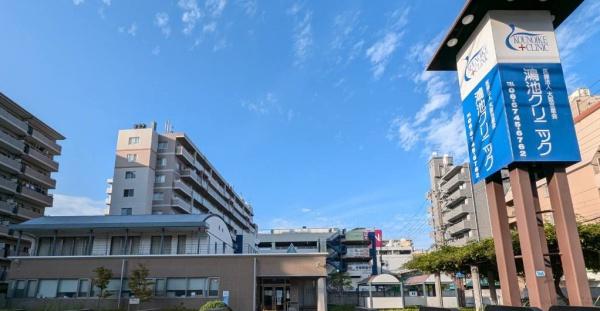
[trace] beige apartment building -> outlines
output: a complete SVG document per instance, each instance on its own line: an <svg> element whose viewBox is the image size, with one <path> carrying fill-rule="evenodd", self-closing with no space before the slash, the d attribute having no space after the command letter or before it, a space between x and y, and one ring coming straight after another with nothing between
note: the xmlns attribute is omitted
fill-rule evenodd
<svg viewBox="0 0 600 311"><path fill-rule="evenodd" d="M31 245L30 241L24 240L17 249L17 236L8 226L34 218L43 216L45 208L52 206L53 200L50 190L55 188L56 182L50 175L58 171L59 165L53 158L61 154L61 146L57 144L57 140L64 140L63 136L40 120L2 93L0 93L0 256L0 281L4 281L10 262L6 257L26 252Z"/></svg>
<svg viewBox="0 0 600 311"><path fill-rule="evenodd" d="M232 186L228 183L189 138L183 133L176 133L168 130L164 133L157 132L155 123L148 127L144 124L137 124L131 129L120 130L118 134L114 175L107 191L109 195L106 202L109 206L109 215L181 214L195 214L208 213L221 216L227 225L232 236L239 245L253 245L256 237L257 227L253 220L253 207L234 191Z"/></svg>
<svg viewBox="0 0 600 311"><path fill-rule="evenodd" d="M587 222L598 221L600 218L600 96L591 96L589 89L579 89L569 96L570 103L574 119L576 133L582 158L581 162L575 164L567 168L568 179L574 208L577 216L583 221ZM538 191L540 199L540 205L542 210L550 210L550 200L545 179L538 181Z"/></svg>
<svg viewBox="0 0 600 311"><path fill-rule="evenodd" d="M484 183L479 183L474 186L471 182L469 164L454 165L452 156L446 155L440 156L434 153L428 163L431 189L426 196L431 203L429 210L430 224L433 228L432 235L436 246L450 245L457 246L463 245L470 241L477 241L491 236L490 222Z"/></svg>

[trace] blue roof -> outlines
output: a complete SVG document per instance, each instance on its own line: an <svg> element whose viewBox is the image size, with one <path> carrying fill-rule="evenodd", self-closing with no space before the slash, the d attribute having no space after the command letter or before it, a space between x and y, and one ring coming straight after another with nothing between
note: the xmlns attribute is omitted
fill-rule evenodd
<svg viewBox="0 0 600 311"><path fill-rule="evenodd" d="M10 226L10 229L27 231L28 230L48 230L81 229L110 228L161 228L184 227L207 227L205 220L214 215L208 214L178 214L176 215L132 215L122 216L118 215L96 216L46 216L37 218L18 224Z"/></svg>

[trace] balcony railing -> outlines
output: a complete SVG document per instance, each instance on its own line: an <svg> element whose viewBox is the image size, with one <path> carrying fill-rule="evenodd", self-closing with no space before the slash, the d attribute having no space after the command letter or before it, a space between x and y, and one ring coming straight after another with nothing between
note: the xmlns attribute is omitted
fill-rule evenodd
<svg viewBox="0 0 600 311"><path fill-rule="evenodd" d="M191 198L192 196L192 191L191 187L186 184L182 181L180 180L176 180L174 183L174 188L175 190L179 190L182 193Z"/></svg>
<svg viewBox="0 0 600 311"><path fill-rule="evenodd" d="M178 197L174 197L173 200L173 205L181 209L185 212L191 213L192 211L192 207L190 203L182 198Z"/></svg>
<svg viewBox="0 0 600 311"><path fill-rule="evenodd" d="M176 155L180 155L181 156L187 161L189 165L194 166L195 164L195 160L193 156L182 146L178 146L176 149Z"/></svg>
<svg viewBox="0 0 600 311"><path fill-rule="evenodd" d="M441 186L441 189L443 192L447 192L452 190L461 184L467 181L467 177L463 174L461 173L457 173Z"/></svg>
<svg viewBox="0 0 600 311"><path fill-rule="evenodd" d="M20 208L17 208L16 213L18 216L29 219L35 218L43 216L43 214L42 213L38 213L30 209L22 207L18 207Z"/></svg>
<svg viewBox="0 0 600 311"><path fill-rule="evenodd" d="M463 200L468 197L467 189L457 189L457 190L448 195L445 199L445 207L447 208L451 208L456 205L460 203Z"/></svg>
<svg viewBox="0 0 600 311"><path fill-rule="evenodd" d="M19 153L23 152L24 146L24 142L11 136L4 132L0 130L0 143L13 152L18 153Z"/></svg>
<svg viewBox="0 0 600 311"><path fill-rule="evenodd" d="M38 164L42 166L48 170L54 172L58 171L59 164L58 163L34 148L29 148L27 152L26 153L31 159L35 160Z"/></svg>
<svg viewBox="0 0 600 311"><path fill-rule="evenodd" d="M460 234L465 233L472 229L472 225L471 220L465 220L459 222L452 225L448 227L447 232L452 236Z"/></svg>
<svg viewBox="0 0 600 311"><path fill-rule="evenodd" d="M5 213L12 214L16 213L18 208L14 203L10 203L5 201L0 201L0 210Z"/></svg>
<svg viewBox="0 0 600 311"><path fill-rule="evenodd" d="M2 189L9 192L16 192L17 188L17 183L13 181L0 177L0 189Z"/></svg>
<svg viewBox="0 0 600 311"><path fill-rule="evenodd" d="M188 169L180 171L180 177L192 180L198 187L200 187L204 188L201 177L197 174L195 170L189 169Z"/></svg>
<svg viewBox="0 0 600 311"><path fill-rule="evenodd" d="M45 206L52 206L53 200L52 196L47 195L36 191L26 187L22 187L20 192L23 197L29 200Z"/></svg>
<svg viewBox="0 0 600 311"><path fill-rule="evenodd" d="M56 184L56 181L49 176L45 175L34 169L30 167L26 167L24 172L23 173L25 176L38 182L49 188L55 188Z"/></svg>
<svg viewBox="0 0 600 311"><path fill-rule="evenodd" d="M51 150L56 154L60 154L62 149L60 145L59 145L54 141L43 134L41 132L34 130L31 136L39 143L40 143L46 147Z"/></svg>
<svg viewBox="0 0 600 311"><path fill-rule="evenodd" d="M468 214L471 210L469 206L465 204L460 204L451 209L447 210L446 211L443 216L444 220L444 222L449 223L447 222L452 222Z"/></svg>
<svg viewBox="0 0 600 311"><path fill-rule="evenodd" d="M12 127L21 134L26 134L28 129L28 126L26 122L21 120L14 116L3 108L0 108L0 119L4 122Z"/></svg>
<svg viewBox="0 0 600 311"><path fill-rule="evenodd" d="M1 154L0 155L0 166L14 173L16 173L20 172L21 166L21 165L20 161L13 159L10 158Z"/></svg>

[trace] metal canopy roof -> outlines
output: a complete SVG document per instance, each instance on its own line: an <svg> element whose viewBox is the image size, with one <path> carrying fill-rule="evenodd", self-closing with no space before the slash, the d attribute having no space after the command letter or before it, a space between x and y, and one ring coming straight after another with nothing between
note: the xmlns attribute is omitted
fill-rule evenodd
<svg viewBox="0 0 600 311"><path fill-rule="evenodd" d="M434 55L427 68L428 71L452 71L456 70L456 56L478 25L488 11L493 10L548 10L554 17L553 25L556 29L584 0L468 0L453 24L450 30L441 43ZM468 15L473 15L473 19L469 24L464 25L461 20ZM458 43L450 48L446 43L452 38L458 39Z"/></svg>
<svg viewBox="0 0 600 311"><path fill-rule="evenodd" d="M37 218L18 224L9 226L10 228L18 231L41 230L62 230L85 229L108 229L112 228L116 229L127 228L165 228L184 227L207 228L205 220L214 215L204 214L182 214L178 215L134 215L122 216L118 215L96 216L46 216Z"/></svg>

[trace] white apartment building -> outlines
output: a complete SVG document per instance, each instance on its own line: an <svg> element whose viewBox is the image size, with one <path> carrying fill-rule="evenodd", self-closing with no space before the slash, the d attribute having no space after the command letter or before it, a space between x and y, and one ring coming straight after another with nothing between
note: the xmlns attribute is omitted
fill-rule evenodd
<svg viewBox="0 0 600 311"><path fill-rule="evenodd" d="M384 240L381 247L377 249L378 257L380 261L381 268L380 272L390 274L399 275L405 272L404 265L413 258L414 248L412 240L404 239L400 239L396 240Z"/></svg>
<svg viewBox="0 0 600 311"><path fill-rule="evenodd" d="M157 132L155 123L148 127L144 124L137 124L131 129L120 130L118 134L114 174L107 190L108 197L106 202L109 206L109 215L185 214L200 214L207 213L217 215L223 218L234 240L242 238L239 244L253 245L256 237L257 227L253 220L253 207L234 191L232 187L185 134L168 131L164 133Z"/></svg>

